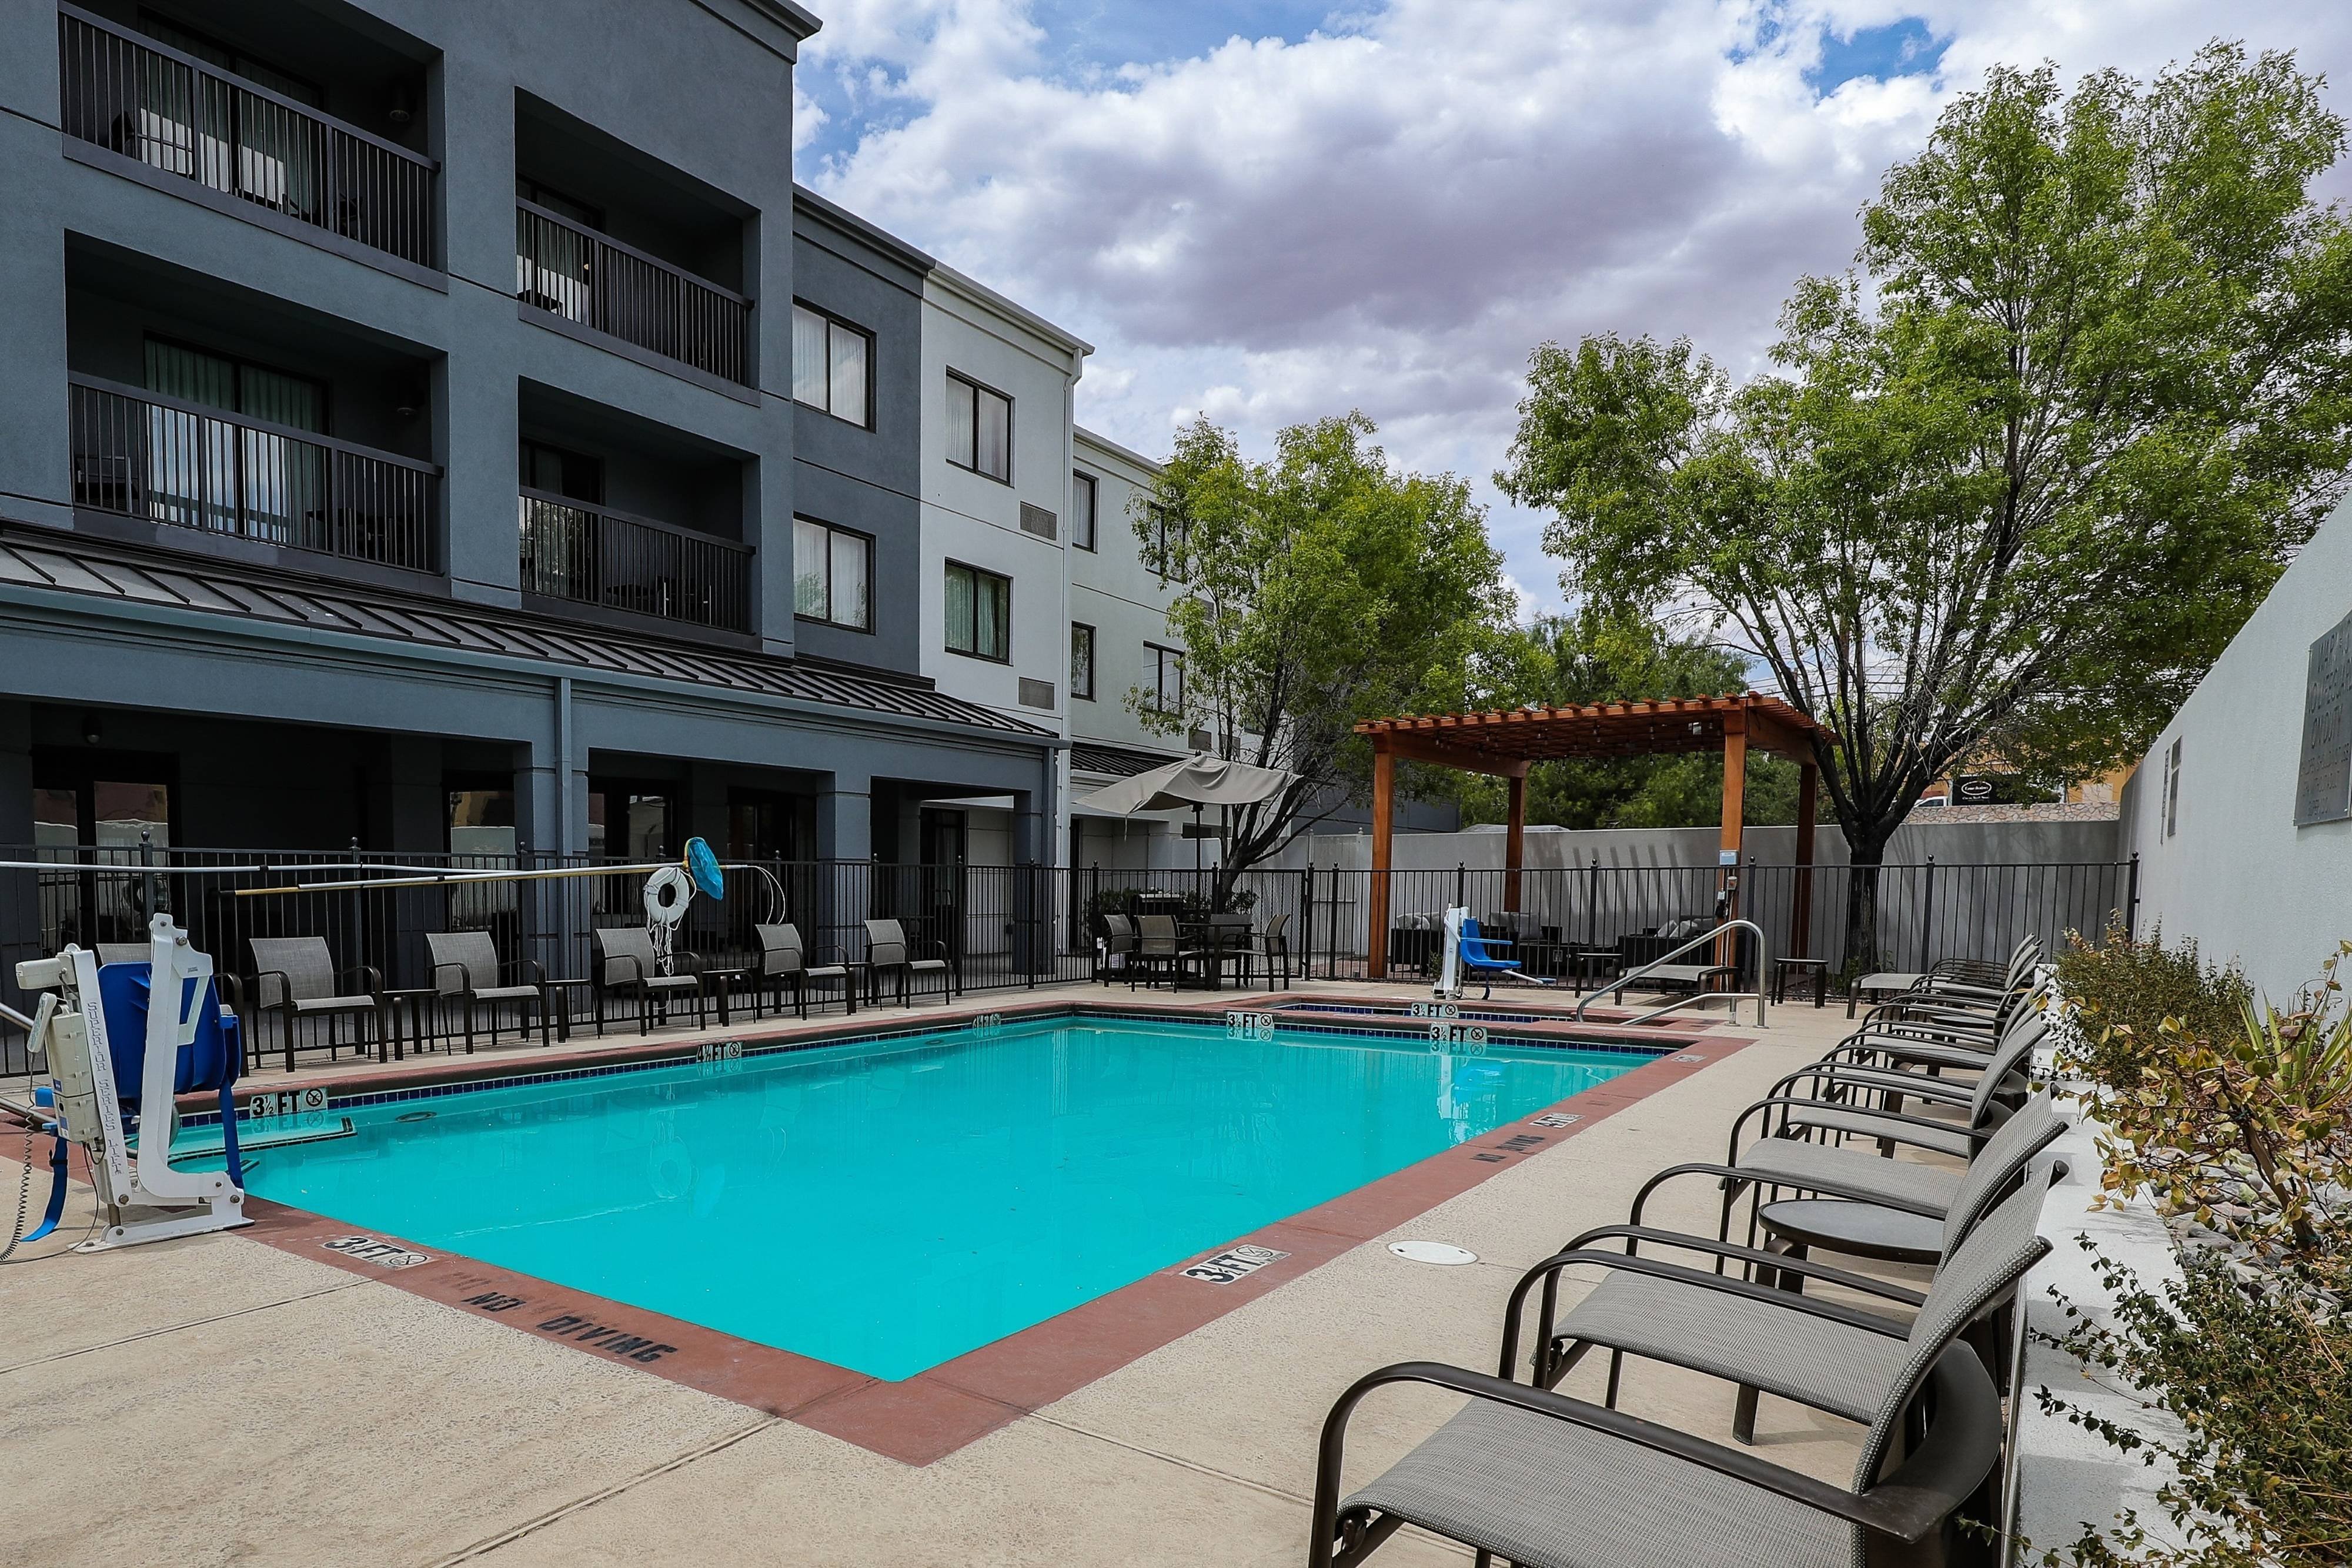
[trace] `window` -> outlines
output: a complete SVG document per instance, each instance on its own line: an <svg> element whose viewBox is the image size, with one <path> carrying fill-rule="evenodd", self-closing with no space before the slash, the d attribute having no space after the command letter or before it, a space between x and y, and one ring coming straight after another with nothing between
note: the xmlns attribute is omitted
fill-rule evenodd
<svg viewBox="0 0 2352 1568"><path fill-rule="evenodd" d="M871 427L870 373L871 337L864 331L797 302L793 308L793 394L795 401L859 426Z"/></svg>
<svg viewBox="0 0 2352 1568"><path fill-rule="evenodd" d="M604 497L603 465L601 459L536 440L525 439L520 443L519 469L520 487L594 506L602 503Z"/></svg>
<svg viewBox="0 0 2352 1568"><path fill-rule="evenodd" d="M1096 477L1080 471L1074 471L1070 539L1076 548L1090 551L1097 550L1097 518L1098 483Z"/></svg>
<svg viewBox="0 0 2352 1568"><path fill-rule="evenodd" d="M1181 651L1146 643L1142 686L1145 708L1149 711L1168 716L1179 715L1183 711L1185 653Z"/></svg>
<svg viewBox="0 0 2352 1568"><path fill-rule="evenodd" d="M1186 581L1181 555L1189 542L1189 521L1172 516L1163 507L1154 504L1150 508L1150 563L1163 580Z"/></svg>
<svg viewBox="0 0 2352 1568"><path fill-rule="evenodd" d="M795 613L800 617L860 631L871 631L871 540L866 536L804 517L794 517Z"/></svg>
<svg viewBox="0 0 2352 1568"><path fill-rule="evenodd" d="M1082 623L1072 623L1070 642L1070 670L1069 689L1073 698L1089 700L1095 699L1096 629Z"/></svg>
<svg viewBox="0 0 2352 1568"><path fill-rule="evenodd" d="M2177 835L2177 827L2182 738L2177 737L2168 751L2164 775L2162 838L2168 840Z"/></svg>
<svg viewBox="0 0 2352 1568"><path fill-rule="evenodd" d="M950 651L1000 662L1009 662L1010 579L973 567L952 562L946 566L946 646Z"/></svg>
<svg viewBox="0 0 2352 1568"><path fill-rule="evenodd" d="M950 463L1009 484L1012 480L1012 399L950 371L947 385L948 457Z"/></svg>

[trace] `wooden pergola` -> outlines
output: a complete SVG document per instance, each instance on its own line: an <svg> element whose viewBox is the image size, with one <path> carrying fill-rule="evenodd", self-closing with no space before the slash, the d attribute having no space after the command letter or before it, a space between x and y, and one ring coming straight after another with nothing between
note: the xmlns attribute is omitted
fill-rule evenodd
<svg viewBox="0 0 2352 1568"><path fill-rule="evenodd" d="M1798 866L1790 956L1802 956L1809 924L1818 779L1817 745L1838 745L1834 733L1780 698L1750 692L1741 695L1376 719L1354 726L1373 746L1372 834L1368 944L1368 977L1386 977L1395 759L1500 776L1508 781L1504 908L1517 911L1523 865L1528 770L1534 761L1721 750L1724 761L1720 847L1724 867L1736 868L1742 845L1746 754L1752 746L1796 762L1801 767L1796 850ZM1735 893L1727 912L1737 914Z"/></svg>

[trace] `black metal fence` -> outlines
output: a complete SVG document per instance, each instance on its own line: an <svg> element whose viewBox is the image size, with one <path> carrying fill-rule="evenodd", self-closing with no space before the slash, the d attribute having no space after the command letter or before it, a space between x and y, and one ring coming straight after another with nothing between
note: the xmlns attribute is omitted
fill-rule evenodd
<svg viewBox="0 0 2352 1568"><path fill-rule="evenodd" d="M14 984L14 964L66 946L142 942L149 912L170 911L225 974L249 974L255 937L320 936L338 968L367 965L386 990L431 988L430 932L488 931L505 959L531 959L551 980L590 977L593 930L646 927L645 873L600 870L625 862L583 857L169 850L128 848L0 848L0 860L49 862L38 871L0 871L0 1002L30 1010ZM868 919L896 918L917 948L950 956L968 990L1028 987L1094 974L1101 915L1247 913L1253 932L1288 949L1293 973L1307 978L1358 979L1366 974L1372 873L1334 867L1241 873L1219 912L1217 873L975 865L904 865L859 861L730 863L723 899L692 901L674 939L679 963L709 968L756 966L762 923L796 925L812 964L866 956ZM1775 956L1800 952L1829 960L1832 973L1923 967L1939 957L1999 958L2027 931L2054 949L2070 929L2089 932L2134 915L2137 862L1936 865L1878 867L1874 894L1850 942L1848 894L1872 873L1847 867L1740 866L1738 911L1766 933L1739 955L1751 985ZM1533 972L1576 977L1579 949L1610 949L1638 964L1675 942L1662 932L1717 915L1723 875L1714 868L1594 867L1522 871L1514 911L1505 872L1463 868L1388 872L1387 965L1391 977L1424 975L1439 951L1444 909L1460 904L1517 942L1515 953ZM567 872L560 878L363 889L341 886L390 864L428 872ZM26 1071L24 1034L0 1024L0 1071ZM591 1001L584 988L564 998L583 1016ZM1811 905L1800 945L1797 913Z"/></svg>
<svg viewBox="0 0 2352 1568"><path fill-rule="evenodd" d="M747 632L751 629L750 593L753 548L679 527L526 489L520 493L519 524L522 588L527 592L725 631Z"/></svg>

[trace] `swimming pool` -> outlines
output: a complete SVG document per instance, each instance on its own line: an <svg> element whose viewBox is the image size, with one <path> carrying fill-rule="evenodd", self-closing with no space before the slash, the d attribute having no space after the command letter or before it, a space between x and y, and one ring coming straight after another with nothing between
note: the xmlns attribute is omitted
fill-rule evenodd
<svg viewBox="0 0 2352 1568"><path fill-rule="evenodd" d="M1281 1030L1266 1040L1213 1025L1063 1017L353 1107L353 1135L268 1149L248 1157L247 1186L260 1197L889 1380L900 1380L1643 1065L1646 1054L1491 1043L1479 1054L1438 1054L1426 1038Z"/></svg>

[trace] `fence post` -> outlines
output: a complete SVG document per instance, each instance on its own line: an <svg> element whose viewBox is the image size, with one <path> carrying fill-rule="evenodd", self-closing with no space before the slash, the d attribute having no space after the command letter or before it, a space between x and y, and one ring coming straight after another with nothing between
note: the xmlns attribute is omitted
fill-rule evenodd
<svg viewBox="0 0 2352 1568"><path fill-rule="evenodd" d="M1589 869L1587 899L1588 908L1587 936L1586 942L1588 948L1598 945L1598 903L1601 883L1601 865L1597 852L1592 856Z"/></svg>
<svg viewBox="0 0 2352 1568"><path fill-rule="evenodd" d="M1933 969L1933 962L1931 946L1935 897L1936 858L1930 855L1926 860L1926 884L1924 901L1920 968L1924 972Z"/></svg>
<svg viewBox="0 0 2352 1568"><path fill-rule="evenodd" d="M1299 949L1302 956L1302 969L1311 963L1313 946L1314 876L1310 856L1303 872Z"/></svg>
<svg viewBox="0 0 2352 1568"><path fill-rule="evenodd" d="M2140 854L2135 851L2129 858L2127 875L2127 894L2125 914L2125 929L2126 937L2136 939L2136 926L2137 908L2139 899L2138 888L2140 863Z"/></svg>

